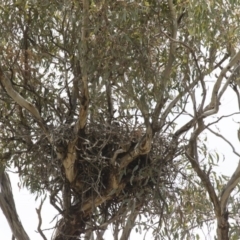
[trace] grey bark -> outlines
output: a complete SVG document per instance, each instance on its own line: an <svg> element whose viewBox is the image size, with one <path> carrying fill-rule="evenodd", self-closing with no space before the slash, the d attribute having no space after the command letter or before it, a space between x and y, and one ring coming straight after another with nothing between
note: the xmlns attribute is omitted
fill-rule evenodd
<svg viewBox="0 0 240 240"><path fill-rule="evenodd" d="M19 219L15 205L14 199L13 197L11 183L8 175L5 171L1 169L0 172L0 207L7 220L12 232L12 233L17 240L30 240L30 239L24 229L20 220Z"/></svg>

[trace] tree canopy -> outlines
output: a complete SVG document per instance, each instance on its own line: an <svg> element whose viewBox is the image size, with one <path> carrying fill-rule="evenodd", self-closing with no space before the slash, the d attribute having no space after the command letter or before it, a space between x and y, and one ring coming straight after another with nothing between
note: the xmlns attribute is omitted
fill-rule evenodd
<svg viewBox="0 0 240 240"><path fill-rule="evenodd" d="M66 1L62 0L38 1L32 0L0 1L0 105L0 156L1 178L0 206L16 239L29 239L17 215L7 171L13 167L20 178L22 186L27 188L38 197L48 197L61 216L55 227L53 240L102 239L109 226L113 226L113 239L118 240L128 239L132 230L150 232L157 239L200 239L198 230L216 223L216 236L218 240L239 239L237 215L240 172L240 164L230 178L217 174L214 168L219 163L220 155L209 150L205 136L210 133L224 140L233 150L236 156L240 157L232 139L227 139L218 132L213 130L212 126L218 126L221 120L238 114L240 109L240 77L239 24L240 14L238 1L154 0L119 1L103 0ZM235 105L228 116L221 112L221 101L230 87L235 95ZM43 231L39 228L40 235L46 239Z"/></svg>

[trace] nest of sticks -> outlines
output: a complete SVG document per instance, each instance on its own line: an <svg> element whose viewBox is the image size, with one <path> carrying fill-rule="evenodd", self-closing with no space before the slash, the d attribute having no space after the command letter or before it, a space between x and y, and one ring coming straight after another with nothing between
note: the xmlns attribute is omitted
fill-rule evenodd
<svg viewBox="0 0 240 240"><path fill-rule="evenodd" d="M129 165L123 169L119 170L118 166L120 159L134 148L144 133L144 128L140 125L133 127L115 122L111 124L104 124L94 123L88 124L84 130L78 134L78 140L76 144L77 156L74 167L76 172L76 178L69 186L68 194L70 199L70 206L80 206L90 199L96 198L97 196L112 195L111 199L100 205L98 214L113 215L118 212L123 201L127 201L135 198L142 206L150 201L161 189L163 185L165 190L168 188L172 188L174 180L178 170L173 160L180 154L181 150L174 148L171 144L171 139L167 136L159 134L155 134L152 145L151 151L147 154L139 156L131 161ZM28 153L34 161L32 161L32 166L27 175L25 170L25 180L28 179L32 189L36 189L37 192L48 190L51 196L51 203L60 211L64 212L64 204L60 195L67 183L62 164L55 153L54 148L62 149L63 153L66 149L67 143L73 139L73 131L72 127L66 124L52 130L52 134L55 141L55 146L51 146L44 137L39 139L37 143L29 149ZM119 192L114 188L109 192L113 185L113 176L117 177L118 184L123 186ZM115 164L111 164L114 157ZM172 151L172 157L169 157Z"/></svg>

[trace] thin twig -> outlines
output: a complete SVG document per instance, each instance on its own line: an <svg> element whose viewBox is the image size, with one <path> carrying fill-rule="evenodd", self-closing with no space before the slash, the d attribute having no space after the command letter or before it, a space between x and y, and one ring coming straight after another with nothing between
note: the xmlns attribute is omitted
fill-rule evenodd
<svg viewBox="0 0 240 240"><path fill-rule="evenodd" d="M230 117L231 116L235 115L240 114L240 112L236 112L228 115L224 115L218 118L217 120L206 125L206 128L214 124L218 123L221 119Z"/></svg>
<svg viewBox="0 0 240 240"><path fill-rule="evenodd" d="M38 216L39 221L37 231L38 229L38 233L40 233L40 234L44 240L48 240L47 239L42 230L41 231L42 219L41 214L42 206L44 202L46 199L46 194L43 200L42 198L40 205L38 209L36 207L36 211Z"/></svg>
<svg viewBox="0 0 240 240"><path fill-rule="evenodd" d="M227 143L229 144L229 145L232 149L234 154L236 154L239 158L240 156L240 154L236 152L235 148L234 147L230 141L229 141L224 137L220 134L214 131L208 127L206 128L212 133L218 137L222 139Z"/></svg>

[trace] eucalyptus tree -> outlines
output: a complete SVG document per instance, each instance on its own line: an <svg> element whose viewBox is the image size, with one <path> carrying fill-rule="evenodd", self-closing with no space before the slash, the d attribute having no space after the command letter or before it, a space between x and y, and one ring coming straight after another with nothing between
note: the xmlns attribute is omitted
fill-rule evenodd
<svg viewBox="0 0 240 240"><path fill-rule="evenodd" d="M13 0L1 2L0 57L1 145L1 181L0 204L16 239L29 239L18 218L14 203L7 169L13 166L20 177L22 185L38 196L48 196L53 207L57 209L62 218L56 223L53 240L72 239L102 239L109 225L113 225L113 239L128 239L132 229L148 231L157 239L199 239L197 229L217 221L217 240L238 238L233 222L230 228L228 207L234 208L234 198L229 195L235 191L240 177L240 165L229 179L217 176L212 168L217 160L208 150L201 136L211 130L211 125L218 123L224 116L215 121L211 117L219 112L221 99L228 88L234 89L240 106L238 69L240 58L238 48L240 12L237 1L175 1L171 0L155 1L112 1L108 0L58 1ZM40 224L37 231L46 239ZM231 142L222 137L234 150L238 154ZM207 84L207 79L211 79L212 85ZM38 213L41 220L40 208Z"/></svg>

